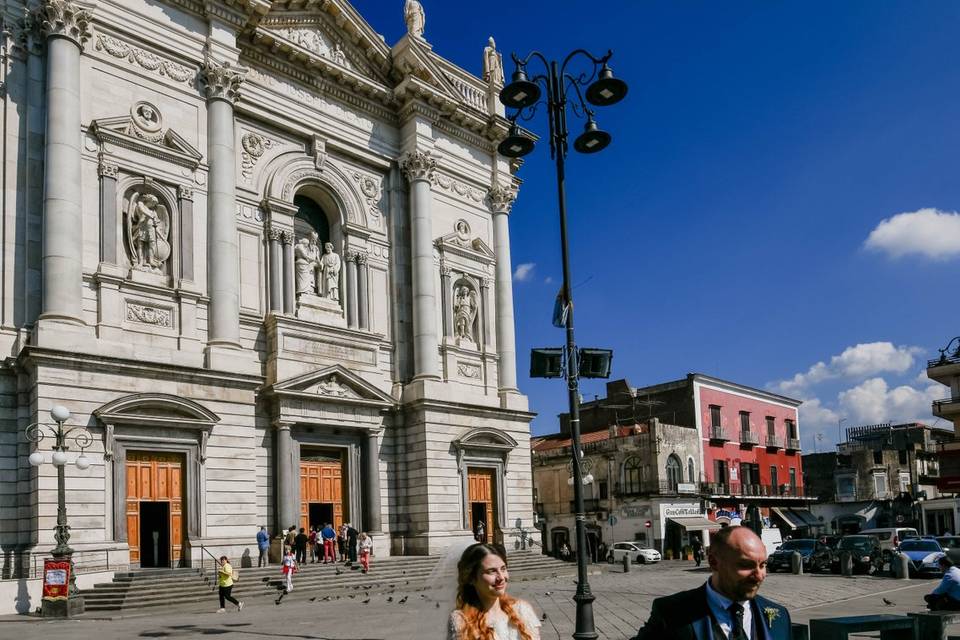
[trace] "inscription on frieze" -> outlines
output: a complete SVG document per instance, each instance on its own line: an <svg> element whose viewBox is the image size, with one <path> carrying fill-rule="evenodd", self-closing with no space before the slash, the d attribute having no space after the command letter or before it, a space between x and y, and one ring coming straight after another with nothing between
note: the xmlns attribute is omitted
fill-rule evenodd
<svg viewBox="0 0 960 640"><path fill-rule="evenodd" d="M316 340L293 335L283 335L282 350L310 355L345 360L371 365L375 365L377 361L376 349L365 349L337 342Z"/></svg>

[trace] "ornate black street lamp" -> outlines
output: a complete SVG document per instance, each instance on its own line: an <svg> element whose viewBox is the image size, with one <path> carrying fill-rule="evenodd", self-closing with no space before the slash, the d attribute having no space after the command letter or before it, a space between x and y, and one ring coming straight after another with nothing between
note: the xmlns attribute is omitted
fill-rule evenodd
<svg viewBox="0 0 960 640"><path fill-rule="evenodd" d="M83 426L64 428L64 424L71 416L70 411L61 405L54 405L49 414L57 426L46 423L37 422L26 427L25 434L28 441L38 443L48 436L54 438L52 462L57 469L58 487L58 511L54 537L57 544L50 554L57 560L67 560L70 564L67 600L44 602L42 609L44 617L69 617L84 611L83 599L76 585L74 566L72 556L73 550L69 545L70 533L65 502L65 467L68 461L68 442L72 441L81 451L74 463L79 470L86 470L90 465L90 461L83 452L94 441L91 435ZM38 467L45 461L42 451L34 451L28 458L30 465Z"/></svg>
<svg viewBox="0 0 960 640"><path fill-rule="evenodd" d="M534 107L542 96L541 85L545 88L548 115L551 156L556 162L563 274L562 302L565 313L560 315L566 330L566 377L568 386L576 531L578 578L575 600L577 604L575 640L595 640L598 636L594 627L592 603L594 599L589 586L587 574L587 551L580 439L579 397L580 355L575 346L572 297L568 250L565 186L565 159L568 151L567 106L578 116L586 117L585 129L572 144L579 153L596 153L610 144L611 136L597 125L594 111L588 107L587 102L595 106L609 106L622 100L627 92L627 84L615 77L608 64L612 51L599 58L582 49L576 49L561 62L547 60L540 52L534 51L522 59L513 53L512 58L516 66L511 82L500 91L500 100L506 107L517 109L512 118L509 136L498 147L499 153L510 158L518 158L532 152L535 141L516 124L519 119L528 120L534 116ZM593 67L588 73L573 74L567 72L567 65L576 58L585 58ZM527 77L527 64L535 59L543 63L546 72L531 79ZM568 92L572 90L575 101L568 101Z"/></svg>

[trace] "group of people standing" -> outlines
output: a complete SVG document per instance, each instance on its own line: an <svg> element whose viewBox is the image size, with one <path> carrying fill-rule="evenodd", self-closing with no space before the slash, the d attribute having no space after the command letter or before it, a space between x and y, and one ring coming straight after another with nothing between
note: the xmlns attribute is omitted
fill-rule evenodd
<svg viewBox="0 0 960 640"><path fill-rule="evenodd" d="M300 570L300 566L307 563L307 557L309 552L310 563L324 564L342 562L350 566L358 561L363 573L370 571L370 559L373 553L373 540L367 533L358 531L348 523L343 523L338 530L328 523L321 527L312 525L308 534L303 526L298 531L295 526L291 526L284 536L284 554L281 566L285 579L285 594L293 591L293 574ZM258 534L258 544L260 544L260 534Z"/></svg>

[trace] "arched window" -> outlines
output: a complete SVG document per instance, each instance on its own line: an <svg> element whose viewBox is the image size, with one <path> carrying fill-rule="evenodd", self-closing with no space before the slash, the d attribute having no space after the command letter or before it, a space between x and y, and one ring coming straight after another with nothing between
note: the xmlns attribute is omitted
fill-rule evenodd
<svg viewBox="0 0 960 640"><path fill-rule="evenodd" d="M311 198L302 194L296 194L294 198L294 204L297 208L297 213L294 220L294 228L295 234L298 239L307 235L310 230L314 231L319 235L318 244L322 249L323 245L330 241L330 231L328 218L320 206Z"/></svg>
<svg viewBox="0 0 960 640"><path fill-rule="evenodd" d="M669 489L675 492L678 488L678 484L682 481L682 464L676 455L671 454L666 463L666 477Z"/></svg>
<svg viewBox="0 0 960 640"><path fill-rule="evenodd" d="M641 490L641 462L639 458L634 456L629 458L624 462L623 473L623 494L638 494Z"/></svg>
<svg viewBox="0 0 960 640"><path fill-rule="evenodd" d="M691 456L689 459L688 457L687 468L688 482L692 484L696 482L696 477L694 460Z"/></svg>

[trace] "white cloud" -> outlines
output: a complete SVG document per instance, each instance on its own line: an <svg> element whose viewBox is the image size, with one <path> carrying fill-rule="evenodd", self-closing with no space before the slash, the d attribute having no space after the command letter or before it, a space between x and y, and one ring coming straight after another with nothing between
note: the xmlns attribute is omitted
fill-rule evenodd
<svg viewBox="0 0 960 640"><path fill-rule="evenodd" d="M551 284L555 281L554 280L551 276L547 276L544 280L544 283L547 284Z"/></svg>
<svg viewBox="0 0 960 640"><path fill-rule="evenodd" d="M521 263L516 266L513 276L514 280L520 282L527 281L532 277L534 269L536 265L535 263Z"/></svg>
<svg viewBox="0 0 960 640"><path fill-rule="evenodd" d="M931 421L931 402L944 395L944 388L938 384L930 384L921 388L905 385L890 388L887 382L882 378L876 377L864 381L860 384L838 394L839 404L853 424L874 424L888 422Z"/></svg>
<svg viewBox="0 0 960 640"><path fill-rule="evenodd" d="M804 391L811 386L832 378L861 378L882 373L893 373L902 374L912 367L916 356L924 352L919 347L897 346L889 342L860 343L845 349L841 354L832 356L829 363L821 361L813 365L804 373L797 373L793 378L776 383L775 387L779 392L789 395L802 395Z"/></svg>
<svg viewBox="0 0 960 640"><path fill-rule="evenodd" d="M884 252L895 259L910 254L917 254L933 259L945 259L960 255L960 214L953 212L947 212L932 208L926 208L911 212L900 213L883 220L870 233L864 244L867 249Z"/></svg>
<svg viewBox="0 0 960 640"><path fill-rule="evenodd" d="M830 427L835 427L840 417L835 411L827 407L824 407L819 398L809 398L803 400L803 404L799 408L799 423L801 435L823 431L831 432Z"/></svg>

